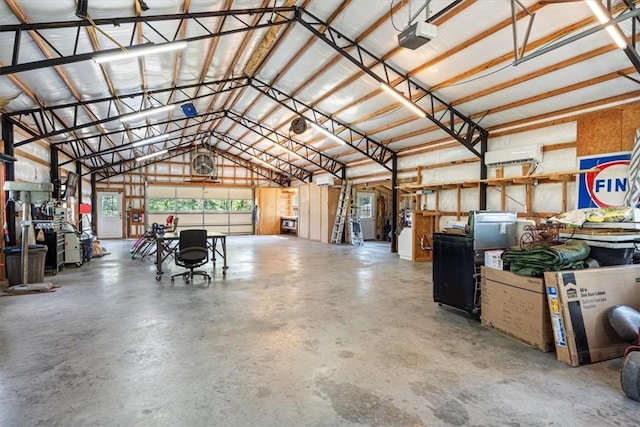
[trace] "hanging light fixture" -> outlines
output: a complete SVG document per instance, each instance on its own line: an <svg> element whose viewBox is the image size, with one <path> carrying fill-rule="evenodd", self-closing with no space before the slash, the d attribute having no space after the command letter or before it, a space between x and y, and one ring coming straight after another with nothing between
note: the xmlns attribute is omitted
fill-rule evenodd
<svg viewBox="0 0 640 427"><path fill-rule="evenodd" d="M166 149L160 151L145 155L138 157L134 160L137 162L139 162L152 158L168 153L168 149Z"/></svg>
<svg viewBox="0 0 640 427"><path fill-rule="evenodd" d="M141 47L122 48L122 51L118 52L97 55L92 58L94 62L99 64L103 63L121 61L146 55L161 53L184 49L187 45L187 41L178 41L180 42L175 42L159 44L151 44L140 46Z"/></svg>
<svg viewBox="0 0 640 427"><path fill-rule="evenodd" d="M131 121L141 118L174 110L176 105L171 104L160 107L143 110L135 113L125 115L120 117L120 121L125 123Z"/></svg>
<svg viewBox="0 0 640 427"><path fill-rule="evenodd" d="M420 117L426 117L426 113L415 104L393 88L381 81L380 86L385 92L391 95L409 109L413 112Z"/></svg>
<svg viewBox="0 0 640 427"><path fill-rule="evenodd" d="M324 135L328 137L333 140L342 144L347 144L347 142L341 138L329 131L325 128L319 125L314 122L310 122L311 126L315 129L319 131Z"/></svg>
<svg viewBox="0 0 640 427"><path fill-rule="evenodd" d="M611 23L605 27L605 29L620 49L625 49L627 46L627 42L626 38L618 26L615 22L610 23L612 17L599 0L585 0L587 4L600 23L603 24Z"/></svg>
<svg viewBox="0 0 640 427"><path fill-rule="evenodd" d="M168 139L169 135L164 134L162 135L158 135L144 139L136 141L132 143L132 147L138 147L151 144L162 141Z"/></svg>

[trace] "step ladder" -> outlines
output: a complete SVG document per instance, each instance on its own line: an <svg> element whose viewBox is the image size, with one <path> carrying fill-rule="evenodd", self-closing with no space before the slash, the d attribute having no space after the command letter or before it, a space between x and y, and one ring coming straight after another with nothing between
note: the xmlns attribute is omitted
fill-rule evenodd
<svg viewBox="0 0 640 427"><path fill-rule="evenodd" d="M341 244L343 235L345 222L347 217L349 205L349 198L351 191L352 184L350 180L344 179L342 181L339 199L336 211L336 214L333 227L331 241L332 244Z"/></svg>

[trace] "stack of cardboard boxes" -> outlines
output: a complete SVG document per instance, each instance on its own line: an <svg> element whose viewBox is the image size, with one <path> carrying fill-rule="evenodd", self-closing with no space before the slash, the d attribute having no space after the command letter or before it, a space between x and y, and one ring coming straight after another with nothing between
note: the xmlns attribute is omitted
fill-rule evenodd
<svg viewBox="0 0 640 427"><path fill-rule="evenodd" d="M608 311L612 307L623 303L640 309L640 265L625 265L570 271L548 272L543 279L521 276L502 270L502 263L488 262L485 256L485 266L482 270L481 309L482 325L490 328L544 351L556 350L558 360L574 366L597 362L622 356L624 349L628 344L618 337L608 321Z"/></svg>

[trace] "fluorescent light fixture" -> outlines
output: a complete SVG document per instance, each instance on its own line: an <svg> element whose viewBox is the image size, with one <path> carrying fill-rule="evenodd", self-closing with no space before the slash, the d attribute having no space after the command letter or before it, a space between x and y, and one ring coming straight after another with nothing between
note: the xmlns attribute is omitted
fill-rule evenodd
<svg viewBox="0 0 640 427"><path fill-rule="evenodd" d="M321 133L337 142L341 143L342 144L348 144L343 139L332 133L323 127L319 125L314 122L309 122L313 128L321 132Z"/></svg>
<svg viewBox="0 0 640 427"><path fill-rule="evenodd" d="M165 106L143 110L138 112L126 115L120 117L120 121L123 122L133 121L137 119L161 113L170 111L175 109L175 105L171 104Z"/></svg>
<svg viewBox="0 0 640 427"><path fill-rule="evenodd" d="M165 135L158 135L148 138L136 141L132 143L132 147L138 147L162 141L168 139L169 135L163 134Z"/></svg>
<svg viewBox="0 0 640 427"><path fill-rule="evenodd" d="M303 160L306 160L303 156L294 151L283 145L273 143L275 144L272 145L282 150L287 153L296 157Z"/></svg>
<svg viewBox="0 0 640 427"><path fill-rule="evenodd" d="M380 87L386 92L394 97L398 101L408 108L413 112L420 117L426 117L426 113L410 100L406 98L400 93L390 86L381 81Z"/></svg>
<svg viewBox="0 0 640 427"><path fill-rule="evenodd" d="M168 152L168 149L167 149L145 155L138 157L134 160L137 162L139 162L152 158L165 154Z"/></svg>
<svg viewBox="0 0 640 427"><path fill-rule="evenodd" d="M266 167L275 171L279 171L276 167L265 161L257 157L253 156L251 156L255 161L261 164Z"/></svg>
<svg viewBox="0 0 640 427"><path fill-rule="evenodd" d="M155 44L138 47L134 47L130 49L124 49L120 52L104 54L100 54L93 57L93 61L100 64L101 63L121 61L146 55L166 52L184 49L187 45L187 41L179 41L181 42L176 42L160 44Z"/></svg>
<svg viewBox="0 0 640 427"><path fill-rule="evenodd" d="M601 24L606 24L610 22L612 17L604 7L600 0L585 0L586 4L589 6L593 13ZM620 49L625 49L627 46L627 41L624 35L616 23L614 22L605 27L606 30Z"/></svg>

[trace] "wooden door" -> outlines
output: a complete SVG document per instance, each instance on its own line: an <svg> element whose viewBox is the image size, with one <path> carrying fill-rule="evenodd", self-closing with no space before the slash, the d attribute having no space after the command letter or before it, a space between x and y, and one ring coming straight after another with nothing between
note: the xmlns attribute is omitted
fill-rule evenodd
<svg viewBox="0 0 640 427"><path fill-rule="evenodd" d="M280 221L278 207L278 200L279 188L258 187L256 193L256 201L258 208L257 224L256 229L256 234L261 235L274 235L280 233Z"/></svg>

